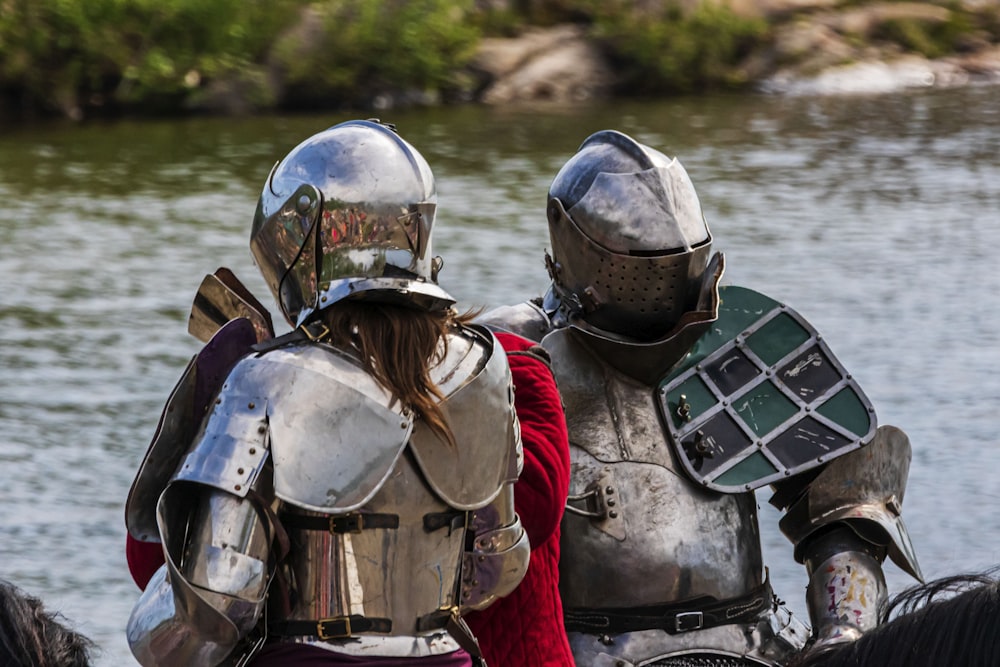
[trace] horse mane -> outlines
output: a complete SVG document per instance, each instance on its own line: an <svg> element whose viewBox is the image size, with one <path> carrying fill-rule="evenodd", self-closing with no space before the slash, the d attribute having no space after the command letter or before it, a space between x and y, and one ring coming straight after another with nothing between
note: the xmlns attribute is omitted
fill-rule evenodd
<svg viewBox="0 0 1000 667"><path fill-rule="evenodd" d="M90 651L95 647L88 638L70 629L63 624L61 615L47 612L38 598L28 595L9 582L0 579L0 665L7 667L90 667Z"/></svg>

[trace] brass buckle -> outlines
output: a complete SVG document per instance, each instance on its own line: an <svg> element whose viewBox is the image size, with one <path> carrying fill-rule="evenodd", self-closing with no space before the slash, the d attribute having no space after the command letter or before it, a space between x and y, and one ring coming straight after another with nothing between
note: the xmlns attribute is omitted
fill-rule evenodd
<svg viewBox="0 0 1000 667"><path fill-rule="evenodd" d="M350 617L346 616L339 616L317 620L316 635L321 640L340 639L350 637L352 633L351 626ZM328 634L324 631L324 624L338 623L339 622L344 624L344 632Z"/></svg>
<svg viewBox="0 0 1000 667"><path fill-rule="evenodd" d="M310 341L315 342L321 341L330 334L330 329L324 324L320 323L322 328L320 332L314 335L310 329L310 325L304 325L300 327Z"/></svg>
<svg viewBox="0 0 1000 667"><path fill-rule="evenodd" d="M329 521L329 532L333 534L340 534L345 532L356 533L361 533L364 528L363 514L358 513L341 516L330 516Z"/></svg>

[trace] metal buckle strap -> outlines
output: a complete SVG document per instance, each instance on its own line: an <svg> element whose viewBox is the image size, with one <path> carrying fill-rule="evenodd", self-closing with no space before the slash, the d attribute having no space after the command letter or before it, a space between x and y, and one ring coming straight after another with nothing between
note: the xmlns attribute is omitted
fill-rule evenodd
<svg viewBox="0 0 1000 667"><path fill-rule="evenodd" d="M371 632L385 634L391 633L392 627L392 619L367 617L360 615L338 616L314 620L290 620L272 623L268 628L269 634L280 636L313 637L326 641L348 638L359 633Z"/></svg>
<svg viewBox="0 0 1000 667"><path fill-rule="evenodd" d="M564 611L565 624L567 631L612 634L653 629L661 629L671 634L676 634L723 625L754 621L768 607L774 597L769 582L765 580L763 584L741 597L724 600L718 600L708 595L674 603L627 608L581 609L568 609Z"/></svg>
<svg viewBox="0 0 1000 667"><path fill-rule="evenodd" d="M399 529L399 516L394 514L362 513L355 513L344 515L308 515L292 513L282 513L279 520L286 528L325 531L335 534L352 533L359 533L364 530L375 529Z"/></svg>

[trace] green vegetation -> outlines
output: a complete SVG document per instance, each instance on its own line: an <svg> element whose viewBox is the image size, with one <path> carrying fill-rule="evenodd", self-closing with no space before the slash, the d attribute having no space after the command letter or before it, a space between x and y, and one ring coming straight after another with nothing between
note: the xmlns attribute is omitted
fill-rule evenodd
<svg viewBox="0 0 1000 667"><path fill-rule="evenodd" d="M192 90L204 81L234 72L254 72L277 32L296 19L301 0L33 0L0 0L0 88L8 99L16 99L24 111L61 111L72 115L84 106L132 107L165 110L183 105Z"/></svg>
<svg viewBox="0 0 1000 667"><path fill-rule="evenodd" d="M694 8L686 11L678 4L668 3L659 11L638 11L629 9L630 3L624 0L602 2L596 14L595 35L605 43L613 59L617 62L629 92L644 94L691 91L717 87L734 87L747 83L738 66L750 52L764 42L768 35L768 27L764 19L752 19L738 16L726 5L711 1L698 3Z"/></svg>
<svg viewBox="0 0 1000 667"><path fill-rule="evenodd" d="M292 32L282 37L275 46L274 59L283 69L289 89L288 96L298 101L329 106L333 100L343 106L365 106L377 95L402 90L433 97L441 93L461 92L472 84L462 80L460 72L474 54L480 31L469 20L473 0L329 0L312 5L319 18L319 33L307 36ZM327 44L330 48L315 48L318 43Z"/></svg>
<svg viewBox="0 0 1000 667"><path fill-rule="evenodd" d="M515 36L527 27L577 23L603 48L616 71L624 94L654 95L746 86L750 64L782 63L783 53L770 54L776 24L796 20L790 15L754 19L732 11L725 0L229 0L0 0L0 117L59 114L76 117L98 113L132 112L169 114L196 110L260 110L272 108L353 108L472 99L483 82L469 65L483 36ZM870 25L860 34L846 33L838 37L846 47L858 51L874 42L931 57L975 49L1000 41L1000 10L993 5L973 10L955 0L944 0L948 18L902 12ZM841 8L865 6L866 0L842 0Z"/></svg>
<svg viewBox="0 0 1000 667"><path fill-rule="evenodd" d="M976 17L965 10L956 3L949 8L948 20L942 22L922 21L915 19L900 19L886 21L876 29L872 37L898 44L906 50L918 53L929 58L938 58L961 49L963 43L975 29Z"/></svg>

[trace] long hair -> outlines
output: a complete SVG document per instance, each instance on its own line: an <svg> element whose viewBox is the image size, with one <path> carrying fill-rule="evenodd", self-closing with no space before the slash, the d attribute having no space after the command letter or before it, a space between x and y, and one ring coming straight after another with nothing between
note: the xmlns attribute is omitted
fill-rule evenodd
<svg viewBox="0 0 1000 667"><path fill-rule="evenodd" d="M47 613L39 599L25 594L11 583L0 580L0 665L7 667L88 667L90 663L90 654L93 644L88 638L69 629L60 622L59 615Z"/></svg>
<svg viewBox="0 0 1000 667"><path fill-rule="evenodd" d="M432 431L454 446L454 436L440 405L443 395L430 376L430 369L447 354L447 333L451 328L466 324L472 320L474 313L456 314L454 310L430 312L393 304L344 300L323 311L323 320L330 331L330 341L336 346L354 346L365 368L382 385L425 422Z"/></svg>
<svg viewBox="0 0 1000 667"><path fill-rule="evenodd" d="M1000 663L1000 584L995 576L996 569L983 573L948 576L907 589L891 600L880 612L880 625L860 637L857 641L807 653L790 663L788 667L938 667L944 665L961 665L967 667L992 667Z"/></svg>

